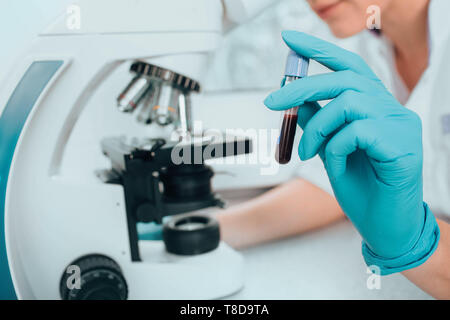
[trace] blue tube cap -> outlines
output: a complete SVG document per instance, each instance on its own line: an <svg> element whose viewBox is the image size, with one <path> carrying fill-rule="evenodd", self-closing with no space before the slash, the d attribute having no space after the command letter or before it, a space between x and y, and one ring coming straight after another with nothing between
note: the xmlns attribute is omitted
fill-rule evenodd
<svg viewBox="0 0 450 320"><path fill-rule="evenodd" d="M306 77L308 72L309 62L309 58L307 58L298 54L292 50L290 49L287 57L285 69L285 76L302 77Z"/></svg>

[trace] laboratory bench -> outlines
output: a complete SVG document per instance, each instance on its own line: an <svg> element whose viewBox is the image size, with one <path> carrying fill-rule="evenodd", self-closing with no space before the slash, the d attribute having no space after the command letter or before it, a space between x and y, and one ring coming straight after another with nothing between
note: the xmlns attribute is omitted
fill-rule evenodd
<svg viewBox="0 0 450 320"><path fill-rule="evenodd" d="M245 284L243 289L227 298L232 299L433 299L429 295L420 289L400 274L396 274L380 277L380 289L368 289L367 282L370 276L368 272L361 253L361 237L349 221L342 221L324 229L277 241L241 250L245 261ZM262 192L262 190L250 190L246 192L239 190L222 192L221 196L231 205L247 200Z"/></svg>

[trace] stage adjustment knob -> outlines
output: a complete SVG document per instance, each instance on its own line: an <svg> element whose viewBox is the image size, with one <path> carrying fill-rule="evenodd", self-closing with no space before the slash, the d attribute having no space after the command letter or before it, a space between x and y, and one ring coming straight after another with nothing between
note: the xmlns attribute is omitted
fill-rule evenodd
<svg viewBox="0 0 450 320"><path fill-rule="evenodd" d="M76 260L70 264L63 274L60 284L60 292L62 300L126 300L128 293L127 285L119 265L110 258L100 255L89 255Z"/></svg>

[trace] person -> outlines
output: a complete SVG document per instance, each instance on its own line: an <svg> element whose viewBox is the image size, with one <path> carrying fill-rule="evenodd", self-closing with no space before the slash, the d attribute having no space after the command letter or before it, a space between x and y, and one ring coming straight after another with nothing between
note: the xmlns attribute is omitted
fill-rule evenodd
<svg viewBox="0 0 450 320"><path fill-rule="evenodd" d="M320 172L289 181L248 202L229 208L218 215L223 240L237 249L317 229L346 217L350 220L363 237L362 252L367 265L376 265L382 274L400 272L418 286L436 298L450 298L450 226L442 219L436 219L434 213L450 215L450 100L435 102L441 93L432 92L443 66L447 64L445 50L450 48L450 22L447 16L450 9L450 3L446 0L307 0L311 8L329 27L336 37L345 38L364 32L366 36L377 38L377 51L363 40L361 56L309 35L294 31L283 31L282 38L291 49L328 67L332 72L308 77L294 82L269 95L264 102L271 110L282 110L299 105L298 123L303 130L298 152L301 160L306 161L318 155L323 164ZM381 28L378 32L367 32L367 8L375 4L380 8ZM327 175L333 192L329 193L323 185L313 180L322 174ZM376 74L388 69L391 93ZM331 100L321 108L316 101Z"/></svg>

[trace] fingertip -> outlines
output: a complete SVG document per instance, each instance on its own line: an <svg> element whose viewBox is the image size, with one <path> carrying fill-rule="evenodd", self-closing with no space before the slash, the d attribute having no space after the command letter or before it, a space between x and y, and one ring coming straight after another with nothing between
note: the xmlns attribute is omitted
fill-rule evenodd
<svg viewBox="0 0 450 320"><path fill-rule="evenodd" d="M300 138L299 149L299 155L301 159L301 160L305 161L310 159L314 157L316 153L309 147L304 135L303 135L301 139Z"/></svg>
<svg viewBox="0 0 450 320"><path fill-rule="evenodd" d="M283 96L279 91L275 91L270 94L265 98L264 102L265 106L272 110L277 111L285 110L293 106L289 105L285 100Z"/></svg>
<svg viewBox="0 0 450 320"><path fill-rule="evenodd" d="M338 176L335 174L331 172L333 171L329 170L328 173L328 177L331 183L332 183L338 180Z"/></svg>
<svg viewBox="0 0 450 320"><path fill-rule="evenodd" d="M264 105L270 109L274 110L275 109L276 111L276 105L273 98L272 94L271 94L269 95L268 95L265 99L263 103L264 103Z"/></svg>
<svg viewBox="0 0 450 320"><path fill-rule="evenodd" d="M308 150L306 149L308 148L304 148L303 156L303 160L305 161L310 159L314 157L316 155Z"/></svg>
<svg viewBox="0 0 450 320"><path fill-rule="evenodd" d="M301 36L301 35L305 33L303 33L298 31L292 30L283 30L281 33L282 38L286 41L291 41L295 37Z"/></svg>
<svg viewBox="0 0 450 320"><path fill-rule="evenodd" d="M285 39L289 38L291 34L292 34L296 31L290 30L283 30L281 33L282 38Z"/></svg>
<svg viewBox="0 0 450 320"><path fill-rule="evenodd" d="M331 182L338 180L345 172L346 168L335 164L334 163L330 163L330 161L326 161L326 168L328 176Z"/></svg>
<svg viewBox="0 0 450 320"><path fill-rule="evenodd" d="M285 43L290 49L295 51L293 42L295 41L293 39L295 35L295 31L291 31L289 30L287 31L283 31L281 35L283 40Z"/></svg>
<svg viewBox="0 0 450 320"><path fill-rule="evenodd" d="M304 153L304 147L302 141L302 139L299 144L298 151L298 153L300 160L304 161L305 160Z"/></svg>
<svg viewBox="0 0 450 320"><path fill-rule="evenodd" d="M302 32L291 30L286 30L281 33L281 35L283 40L289 48L296 52L299 50L299 45L303 42L303 38L304 38L306 34Z"/></svg>
<svg viewBox="0 0 450 320"><path fill-rule="evenodd" d="M316 102L305 102L303 105L299 106L298 113L298 118L297 122L299 126L303 129L304 129L309 121L320 108L320 105Z"/></svg>

